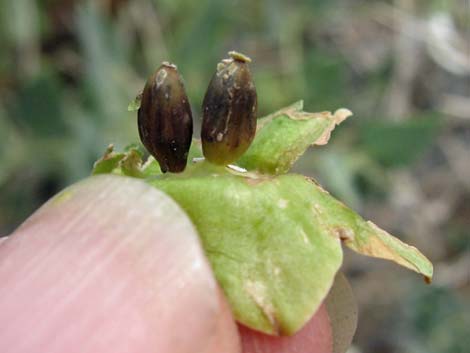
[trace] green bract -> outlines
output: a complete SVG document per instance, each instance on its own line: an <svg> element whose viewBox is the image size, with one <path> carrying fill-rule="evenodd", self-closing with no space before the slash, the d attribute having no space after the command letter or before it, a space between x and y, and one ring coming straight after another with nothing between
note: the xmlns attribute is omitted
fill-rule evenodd
<svg viewBox="0 0 470 353"><path fill-rule="evenodd" d="M347 109L341 109L334 113L305 113L300 102L258 120L258 129L253 144L234 166L214 166L200 158L200 142L194 139L190 152L189 164L183 174L162 175L155 159L150 158L144 163L139 152L132 148L124 153L114 153L111 146L102 158L95 163L93 174L114 173L143 178L150 184L170 195L186 212L197 228L204 248L215 274L231 305L235 318L242 324L269 334L292 334L299 330L313 315L328 293L342 261L341 242L360 254L391 260L421 274L429 281L432 276L432 265L416 248L408 246L363 218L334 198L312 179L298 174L285 174L311 144L325 144L335 126L352 114Z"/></svg>

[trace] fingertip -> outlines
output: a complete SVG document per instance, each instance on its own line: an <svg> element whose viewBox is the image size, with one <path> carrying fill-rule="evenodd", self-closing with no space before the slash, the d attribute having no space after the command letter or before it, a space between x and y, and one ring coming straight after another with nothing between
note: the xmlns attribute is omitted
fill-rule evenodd
<svg viewBox="0 0 470 353"><path fill-rule="evenodd" d="M215 331L215 337L206 353L241 353L241 343L237 327L232 314L230 306L225 297L221 289L219 289L219 297L221 309Z"/></svg>
<svg viewBox="0 0 470 353"><path fill-rule="evenodd" d="M269 336L252 330L240 325L239 328L241 338L243 353L285 353L289 352L304 353L331 353L333 348L332 331L327 311L325 305L322 305L308 323L298 332L294 335L289 337L281 337Z"/></svg>
<svg viewBox="0 0 470 353"><path fill-rule="evenodd" d="M0 298L0 352L17 353L101 352L125 353L146 352L173 353L205 352L214 338L221 310L217 286L209 266L203 254L196 231L186 215L170 198L143 182L135 179L113 176L102 176L91 178L66 190L50 201L25 222L0 248L0 284L2 294Z"/></svg>

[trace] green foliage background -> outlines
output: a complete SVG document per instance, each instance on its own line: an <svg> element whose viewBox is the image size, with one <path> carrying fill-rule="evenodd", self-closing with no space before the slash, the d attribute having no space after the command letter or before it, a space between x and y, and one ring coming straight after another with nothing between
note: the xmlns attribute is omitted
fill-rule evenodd
<svg viewBox="0 0 470 353"><path fill-rule="evenodd" d="M391 266L346 256L345 268L357 293L362 314L354 348L361 352L464 352L470 344L465 328L469 327L470 253L470 162L467 155L470 142L470 71L461 70L444 44L451 43L469 59L470 4L464 0L447 1L405 0L390 1L330 0L236 0L228 1L206 0L111 0L89 1L67 0L0 0L0 235L6 235L48 198L65 186L90 174L92 164L112 141L119 148L137 140L136 117L125 108L142 87L146 77L165 59L176 63L183 75L198 126L202 98L216 64L231 48L245 53L253 59L252 69L258 91L260 117L302 98L308 111L320 111L346 107L356 114L339 128L328 146L314 149L297 164L297 170L317 178L338 197L380 225L416 245L436 263L436 284L430 287L418 284L414 276ZM430 45L426 35L437 15L444 16L462 41L435 40Z"/></svg>

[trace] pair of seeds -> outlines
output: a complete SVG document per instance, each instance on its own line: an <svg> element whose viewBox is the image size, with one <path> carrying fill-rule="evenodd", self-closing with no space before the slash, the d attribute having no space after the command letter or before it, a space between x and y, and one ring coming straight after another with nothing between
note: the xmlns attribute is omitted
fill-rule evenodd
<svg viewBox="0 0 470 353"><path fill-rule="evenodd" d="M203 153L206 159L214 164L225 165L235 161L247 150L255 135L256 129L257 95L248 64L251 60L244 55L234 52L229 52L230 58L222 60L218 65L204 97L202 109L203 115L201 135ZM143 90L141 103L138 113L138 126L140 138L149 152L159 162L162 172L180 173L186 168L188 153L192 140L193 126L191 109L181 76L178 72L176 66L165 62L157 70L148 80Z"/></svg>

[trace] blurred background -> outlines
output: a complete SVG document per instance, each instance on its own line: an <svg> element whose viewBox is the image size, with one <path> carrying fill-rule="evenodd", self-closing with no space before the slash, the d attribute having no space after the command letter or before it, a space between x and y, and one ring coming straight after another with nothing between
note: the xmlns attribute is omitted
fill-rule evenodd
<svg viewBox="0 0 470 353"><path fill-rule="evenodd" d="M470 0L412 0L369 1L351 0L198 0L88 0L0 0L0 236L10 232L42 203L65 186L89 175L93 163L112 141L120 148L137 140L136 114L127 111L127 105L142 88L146 77L165 59L176 63L185 80L198 126L203 95L217 63L231 48L245 53L253 59L252 67L258 92L260 117L302 98L308 111L334 110L340 107L350 108L356 115L336 130L329 145L313 149L297 163L296 170L313 176L335 195L364 216L423 251L435 264L436 276L432 286L426 286L419 277L386 262L360 257L346 250L344 270L350 278L359 303L360 320L352 352L373 353L470 352Z"/></svg>

